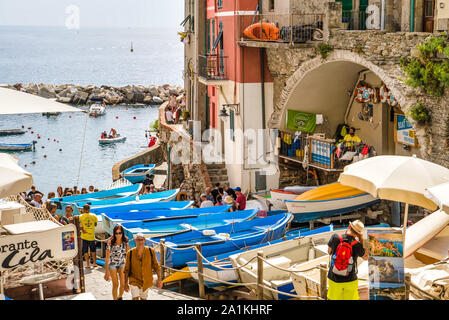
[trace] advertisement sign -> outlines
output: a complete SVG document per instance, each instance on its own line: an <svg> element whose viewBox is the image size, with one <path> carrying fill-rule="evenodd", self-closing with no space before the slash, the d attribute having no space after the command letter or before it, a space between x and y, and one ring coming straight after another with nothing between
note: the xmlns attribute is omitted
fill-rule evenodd
<svg viewBox="0 0 449 320"><path fill-rule="evenodd" d="M370 300L405 300L406 296L404 266L403 248L404 248L402 229L392 228L379 228L375 229L367 229L368 239L368 257L369 279L369 292Z"/></svg>
<svg viewBox="0 0 449 320"><path fill-rule="evenodd" d="M29 264L54 260L69 259L74 258L78 252L76 232L76 227L72 224L40 232L31 232L15 235L8 235L0 237L0 269L1 271Z"/></svg>
<svg viewBox="0 0 449 320"><path fill-rule="evenodd" d="M307 113L293 110L287 110L287 116L286 125L287 129L304 132L311 133L315 132L316 124L316 114Z"/></svg>
<svg viewBox="0 0 449 320"><path fill-rule="evenodd" d="M405 116L406 115L395 114L395 142L404 144L412 146L416 146L418 145L417 140L415 136L415 131L414 131L412 126L409 122Z"/></svg>

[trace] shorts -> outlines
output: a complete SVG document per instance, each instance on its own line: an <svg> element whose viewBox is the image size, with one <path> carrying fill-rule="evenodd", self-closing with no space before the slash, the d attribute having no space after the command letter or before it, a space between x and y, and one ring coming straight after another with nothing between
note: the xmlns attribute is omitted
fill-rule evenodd
<svg viewBox="0 0 449 320"><path fill-rule="evenodd" d="M89 252L89 248L91 253L96 253L96 242L95 240L91 241L86 240L82 239L82 253L83 255Z"/></svg>
<svg viewBox="0 0 449 320"><path fill-rule="evenodd" d="M108 267L109 270L114 270L112 271L116 270L121 269L125 267L125 263L116 264L114 263L110 263Z"/></svg>
<svg viewBox="0 0 449 320"><path fill-rule="evenodd" d="M328 288L327 297L330 300L360 300L359 296L358 287L358 280L356 280L349 282L338 283L331 280L327 278L329 284Z"/></svg>
<svg viewBox="0 0 449 320"><path fill-rule="evenodd" d="M147 300L149 289L149 288L144 291L139 287L131 285L129 285L131 293L133 299L139 297L144 300Z"/></svg>

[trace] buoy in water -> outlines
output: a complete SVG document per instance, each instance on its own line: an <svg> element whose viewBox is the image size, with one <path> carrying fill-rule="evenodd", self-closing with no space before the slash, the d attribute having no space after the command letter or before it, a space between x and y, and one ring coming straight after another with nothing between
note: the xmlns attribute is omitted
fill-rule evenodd
<svg viewBox="0 0 449 320"><path fill-rule="evenodd" d="M72 116L69 116L69 118L72 118Z"/></svg>
<svg viewBox="0 0 449 320"><path fill-rule="evenodd" d="M44 155L44 158L48 157L46 156L48 155Z"/></svg>
<svg viewBox="0 0 449 320"><path fill-rule="evenodd" d="M59 151L62 151L62 149L59 149Z"/></svg>
<svg viewBox="0 0 449 320"><path fill-rule="evenodd" d="M24 167L27 167L27 164L24 164Z"/></svg>
<svg viewBox="0 0 449 320"><path fill-rule="evenodd" d="M31 131L32 134L34 134L34 131Z"/></svg>
<svg viewBox="0 0 449 320"><path fill-rule="evenodd" d="M136 116L134 116L133 119L136 119Z"/></svg>
<svg viewBox="0 0 449 320"><path fill-rule="evenodd" d="M33 166L35 164L37 163L34 161L32 161Z"/></svg>
<svg viewBox="0 0 449 320"><path fill-rule="evenodd" d="M43 145L41 148L45 148Z"/></svg>
<svg viewBox="0 0 449 320"><path fill-rule="evenodd" d="M56 139L54 139L54 142L56 142Z"/></svg>
<svg viewBox="0 0 449 320"><path fill-rule="evenodd" d="M120 117L116 116L116 120L117 119Z"/></svg>
<svg viewBox="0 0 449 320"><path fill-rule="evenodd" d="M22 128L24 128L24 125L22 125Z"/></svg>
<svg viewBox="0 0 449 320"><path fill-rule="evenodd" d="M48 141L50 141L50 138L48 138Z"/></svg>
<svg viewBox="0 0 449 320"><path fill-rule="evenodd" d="M32 127L28 127L29 130L33 128Z"/></svg>

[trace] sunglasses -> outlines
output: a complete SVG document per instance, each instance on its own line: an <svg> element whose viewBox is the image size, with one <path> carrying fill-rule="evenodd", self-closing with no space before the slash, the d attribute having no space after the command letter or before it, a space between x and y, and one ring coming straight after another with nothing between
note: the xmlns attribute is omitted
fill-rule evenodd
<svg viewBox="0 0 449 320"><path fill-rule="evenodd" d="M139 238L137 239L135 240L137 241L145 241L145 239Z"/></svg>
<svg viewBox="0 0 449 320"><path fill-rule="evenodd" d="M114 234L120 234L121 236L122 232L117 232Z"/></svg>

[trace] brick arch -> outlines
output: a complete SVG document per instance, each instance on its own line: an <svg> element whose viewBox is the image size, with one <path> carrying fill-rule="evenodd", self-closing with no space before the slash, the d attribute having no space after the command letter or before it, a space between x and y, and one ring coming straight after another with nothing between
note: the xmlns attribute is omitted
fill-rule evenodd
<svg viewBox="0 0 449 320"><path fill-rule="evenodd" d="M410 99L412 89L407 86L398 79L392 76L387 71L358 54L351 51L343 50L335 50L324 60L319 56L302 63L299 67L288 79L280 95L278 100L275 104L274 110L268 122L268 127L277 129L281 128L282 118L288 102L298 86L307 74L326 64L337 62L348 62L360 65L371 71L377 75L393 94L404 114L410 107L416 103L416 99ZM427 156L425 151L427 144L427 138L422 130L418 130L416 134L420 143L422 156ZM414 121L407 116L408 119L415 129ZM398 64L397 71L401 72Z"/></svg>

